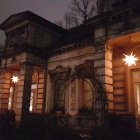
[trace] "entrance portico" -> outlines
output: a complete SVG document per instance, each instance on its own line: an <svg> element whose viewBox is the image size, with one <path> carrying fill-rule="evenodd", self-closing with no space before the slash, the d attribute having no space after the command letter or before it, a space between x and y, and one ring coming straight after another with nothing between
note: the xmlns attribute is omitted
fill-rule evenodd
<svg viewBox="0 0 140 140"><path fill-rule="evenodd" d="M136 33L129 34L127 35L121 36L117 38L109 40L108 43L111 47L112 48L113 58L112 62L113 64L113 83L114 103L114 108L115 112L119 114L121 113L135 114L135 116L139 121L139 117L138 112L140 103L139 100L139 87L140 73L139 68L140 70L140 60L139 62L140 54L140 33L138 32ZM126 64L125 63L124 59L126 55L131 55L137 58L135 64L130 65Z"/></svg>
<svg viewBox="0 0 140 140"><path fill-rule="evenodd" d="M9 109L14 111L16 115L16 120L19 121L28 117L29 112L34 112L39 113L43 112L43 105L44 99L43 101L44 95L45 85L44 81L45 73L45 68L42 64L42 66L38 66L27 60L27 57L30 57L30 55L26 53L23 53L18 55L18 54L14 56L16 60L15 62L11 61L12 59L13 61L13 57L9 57L8 56L7 61L5 64L5 59L2 59L2 63L1 68L2 69L0 74L1 78L0 80L1 94L1 101L0 103L1 109L5 110ZM13 77L18 79L14 83L13 78Z"/></svg>

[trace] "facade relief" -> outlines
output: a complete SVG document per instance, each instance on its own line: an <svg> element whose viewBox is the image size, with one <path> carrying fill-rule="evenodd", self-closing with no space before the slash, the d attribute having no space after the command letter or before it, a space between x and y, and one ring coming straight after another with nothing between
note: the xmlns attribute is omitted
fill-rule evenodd
<svg viewBox="0 0 140 140"><path fill-rule="evenodd" d="M98 79L97 79L94 67L94 60L86 60L85 63L78 65L73 68L68 67L58 66L54 70L50 70L49 72L51 76L52 85L54 97L54 107L57 107L57 109L62 109L65 113L65 110L68 114L75 115L81 107L92 107L93 111L95 111L97 116L99 117L100 115L107 106L107 96L105 95L105 91L103 85L102 87L102 82ZM89 83L90 85L90 89L88 86L88 89L83 87L85 84L83 86L79 86L79 89L77 88L80 80L81 80L84 82L86 79ZM82 90L80 94L80 89L83 88L83 92ZM89 92L93 93L92 94L92 96L91 96ZM86 95L86 91L87 93L89 95ZM78 93L78 89L79 91L79 96ZM81 100L81 103L78 101ZM91 97L89 100L89 96ZM93 107L93 104L94 105L96 106ZM67 99L68 97L69 99L69 100ZM69 102L64 102L67 101ZM94 100L93 98L94 96Z"/></svg>

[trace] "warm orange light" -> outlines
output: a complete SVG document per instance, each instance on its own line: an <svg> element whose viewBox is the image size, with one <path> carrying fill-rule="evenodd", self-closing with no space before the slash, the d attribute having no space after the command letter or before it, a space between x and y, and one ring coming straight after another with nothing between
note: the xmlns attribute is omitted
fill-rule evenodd
<svg viewBox="0 0 140 140"><path fill-rule="evenodd" d="M17 83L19 80L18 76L14 76L11 78L13 83Z"/></svg>
<svg viewBox="0 0 140 140"><path fill-rule="evenodd" d="M130 55L125 55L124 53L125 58L122 60L129 66L136 65L136 61L139 59L134 56L136 55L133 55L133 51Z"/></svg>

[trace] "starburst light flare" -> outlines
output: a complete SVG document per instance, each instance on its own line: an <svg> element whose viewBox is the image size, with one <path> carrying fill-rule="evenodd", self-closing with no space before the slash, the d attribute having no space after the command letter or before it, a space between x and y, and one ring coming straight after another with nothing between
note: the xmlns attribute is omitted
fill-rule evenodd
<svg viewBox="0 0 140 140"><path fill-rule="evenodd" d="M124 54L125 58L123 60L125 63L126 64L130 67L133 65L136 65L136 61L139 59L134 56L136 55L133 55L133 52L129 55Z"/></svg>
<svg viewBox="0 0 140 140"><path fill-rule="evenodd" d="M13 83L17 83L19 80L18 76L14 76L11 78Z"/></svg>

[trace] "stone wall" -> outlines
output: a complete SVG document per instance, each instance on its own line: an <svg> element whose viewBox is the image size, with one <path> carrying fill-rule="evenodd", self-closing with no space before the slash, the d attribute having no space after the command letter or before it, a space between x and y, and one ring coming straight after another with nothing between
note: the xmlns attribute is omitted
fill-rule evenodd
<svg viewBox="0 0 140 140"><path fill-rule="evenodd" d="M111 111L114 109L113 100L113 90L112 71L112 52L109 50L105 50L105 46L101 46L103 47L99 49L94 49L96 48L92 45L90 44L86 46L83 46L74 50L69 51L53 56L48 59L48 70L52 70L56 68L57 66L61 65L65 67L70 66L68 67L74 68L76 64L77 65L82 64L86 61L84 60L94 60L94 69L98 76L98 77L105 86L108 98L109 108L110 112ZM48 82L47 91L47 105L48 111L51 107L52 109L53 101L53 89L51 89L51 80L48 72L48 79L47 84ZM79 98L78 100L80 106L81 104L81 97L82 97L79 93ZM83 85L82 83L78 82L78 87ZM81 92L83 87L81 87L79 92Z"/></svg>
<svg viewBox="0 0 140 140"><path fill-rule="evenodd" d="M113 85L114 101L114 110L119 113L125 113L127 111L127 107L126 104L127 106L126 97L127 99L126 90L126 73L124 63L121 58L121 57L117 58L114 58L113 61Z"/></svg>
<svg viewBox="0 0 140 140"><path fill-rule="evenodd" d="M3 109L7 109L8 107L9 94L10 90L11 76L10 72L6 71L0 71L0 108Z"/></svg>
<svg viewBox="0 0 140 140"><path fill-rule="evenodd" d="M35 47L42 48L46 47L52 43L54 41L59 40L57 39L61 36L60 35L53 32L45 27L43 27L38 24L32 22L32 23L29 27L29 35L30 33L28 40L28 44Z"/></svg>

